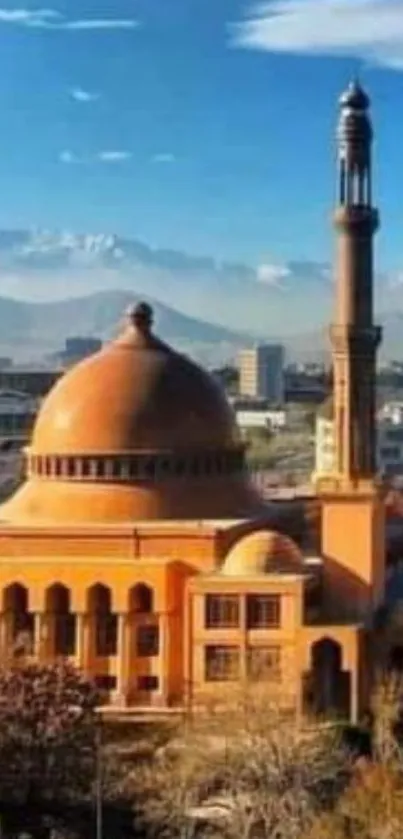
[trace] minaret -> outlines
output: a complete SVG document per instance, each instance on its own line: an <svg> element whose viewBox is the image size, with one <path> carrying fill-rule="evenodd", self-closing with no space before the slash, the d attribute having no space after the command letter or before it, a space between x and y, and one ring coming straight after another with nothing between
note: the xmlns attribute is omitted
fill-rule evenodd
<svg viewBox="0 0 403 839"><path fill-rule="evenodd" d="M372 204L372 174L371 159L372 127L369 114L369 99L358 83L352 82L340 99L340 115L338 129L338 201L334 215L334 222L337 234L336 268L336 305L330 333L333 355L334 381L334 405L336 472L345 479L374 477L376 471L376 431L375 426L376 354L381 338L381 329L373 323L373 237L379 225L378 211Z"/></svg>
<svg viewBox="0 0 403 839"><path fill-rule="evenodd" d="M334 407L335 463L333 474L317 478L316 487L322 502L322 551L325 558L325 587L329 603L335 610L355 618L369 620L383 599L384 585L385 522L383 492L376 474L376 429L375 425L376 355L381 338L381 329L373 324L373 239L379 224L378 212L372 203L372 179L371 156L372 134L368 97L357 82L352 82L341 97L337 139L338 167L337 204L334 215L336 235L335 286L335 307L330 331L334 378Z"/></svg>

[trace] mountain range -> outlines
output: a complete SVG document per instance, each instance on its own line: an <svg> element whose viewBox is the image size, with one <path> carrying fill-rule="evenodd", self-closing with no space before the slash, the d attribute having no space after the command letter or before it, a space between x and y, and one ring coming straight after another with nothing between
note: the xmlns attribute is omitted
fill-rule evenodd
<svg viewBox="0 0 403 839"><path fill-rule="evenodd" d="M149 299L154 305L158 330L162 337L206 363L221 363L231 359L240 346L248 345L255 340L282 340L292 356L311 358L323 354L326 346L324 327L330 319L333 293L332 270L328 263L303 260L279 264L269 259L256 266L216 261L208 257L194 257L179 251L153 248L137 240L104 234L96 235L40 230L0 230L0 352L18 357L39 356L62 348L65 338L74 335L96 335L104 339L111 337L127 303L140 298ZM403 356L403 313L402 276L379 275L376 279L376 295L380 320L385 328L383 352L386 357Z"/></svg>

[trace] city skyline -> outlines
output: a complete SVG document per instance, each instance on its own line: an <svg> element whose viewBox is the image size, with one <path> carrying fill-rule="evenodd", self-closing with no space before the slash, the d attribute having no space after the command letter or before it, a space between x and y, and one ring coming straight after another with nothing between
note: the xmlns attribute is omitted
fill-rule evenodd
<svg viewBox="0 0 403 839"><path fill-rule="evenodd" d="M57 0L44 10L31 0L18 10L13 2L0 8L0 107L3 119L0 169L3 197L0 215L0 228L40 227L111 232L140 239L147 244L256 265L277 265L291 259L330 260L332 231L326 221L333 202L331 145L334 128L334 99L357 70L372 94L382 154L376 154L377 198L382 205L385 230L378 261L384 270L399 271L401 263L398 219L401 198L399 184L400 136L395 117L403 86L403 26L398 15L402 3L371 0L282 0L257 8L255 3L224 0L220 4L198 0L135 0L116 0L112 14L105 0L65 2ZM313 24L322 14L321 36Z"/></svg>

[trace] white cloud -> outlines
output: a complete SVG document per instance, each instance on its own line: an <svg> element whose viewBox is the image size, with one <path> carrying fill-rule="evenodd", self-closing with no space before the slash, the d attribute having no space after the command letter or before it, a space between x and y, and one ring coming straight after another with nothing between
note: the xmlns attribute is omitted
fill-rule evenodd
<svg viewBox="0 0 403 839"><path fill-rule="evenodd" d="M159 154L155 154L152 158L152 162L157 163L173 163L175 160L175 156L171 153L157 153Z"/></svg>
<svg viewBox="0 0 403 839"><path fill-rule="evenodd" d="M279 265L267 263L263 263L258 266L256 270L256 278L258 282L269 286L280 287L285 280L291 276L291 269L285 265Z"/></svg>
<svg viewBox="0 0 403 839"><path fill-rule="evenodd" d="M86 19L67 21L63 24L63 28L71 30L90 30L121 29L133 29L138 27L139 22L131 19L116 19L110 18L108 19Z"/></svg>
<svg viewBox="0 0 403 839"><path fill-rule="evenodd" d="M80 103L87 103L95 101L100 98L100 94L88 91L81 88L75 88L70 91L70 96L76 101Z"/></svg>
<svg viewBox="0 0 403 839"><path fill-rule="evenodd" d="M99 160L103 162L116 163L123 162L129 160L132 156L131 152L123 150L109 150L99 152L97 156Z"/></svg>
<svg viewBox="0 0 403 839"><path fill-rule="evenodd" d="M138 21L129 18L125 19L119 18L97 18L67 19L60 13L54 9L45 8L34 10L30 10L23 8L12 10L0 9L0 24L8 24L30 28L53 30L93 30L134 29L139 25Z"/></svg>
<svg viewBox="0 0 403 839"><path fill-rule="evenodd" d="M59 162L66 164L80 164L78 163L89 165L96 164L97 162L110 163L121 163L129 160L132 156L131 152L123 150L106 150L91 154L85 157L80 157L70 150L67 149L60 152L59 157Z"/></svg>
<svg viewBox="0 0 403 839"><path fill-rule="evenodd" d="M253 6L246 20L230 27L235 46L281 53L351 56L361 60L396 69L403 70L403 0L274 0Z"/></svg>
<svg viewBox="0 0 403 839"><path fill-rule="evenodd" d="M63 150L59 155L59 161L62 163L67 164L71 164L78 163L81 161L80 160L72 151L68 150Z"/></svg>
<svg viewBox="0 0 403 839"><path fill-rule="evenodd" d="M57 11L49 9L40 9L36 10L18 9L12 10L0 9L0 22L28 26L33 25L48 24L50 25L60 20L60 15Z"/></svg>

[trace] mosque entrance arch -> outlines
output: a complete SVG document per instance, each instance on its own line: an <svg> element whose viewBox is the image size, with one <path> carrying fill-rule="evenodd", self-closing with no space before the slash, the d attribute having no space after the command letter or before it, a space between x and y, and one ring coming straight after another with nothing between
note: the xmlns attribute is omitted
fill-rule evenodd
<svg viewBox="0 0 403 839"><path fill-rule="evenodd" d="M324 637L315 642L311 649L311 670L306 675L304 689L304 704L306 713L319 716L343 718L348 719L350 715L350 673L343 670L342 651L341 645L332 638Z"/></svg>

